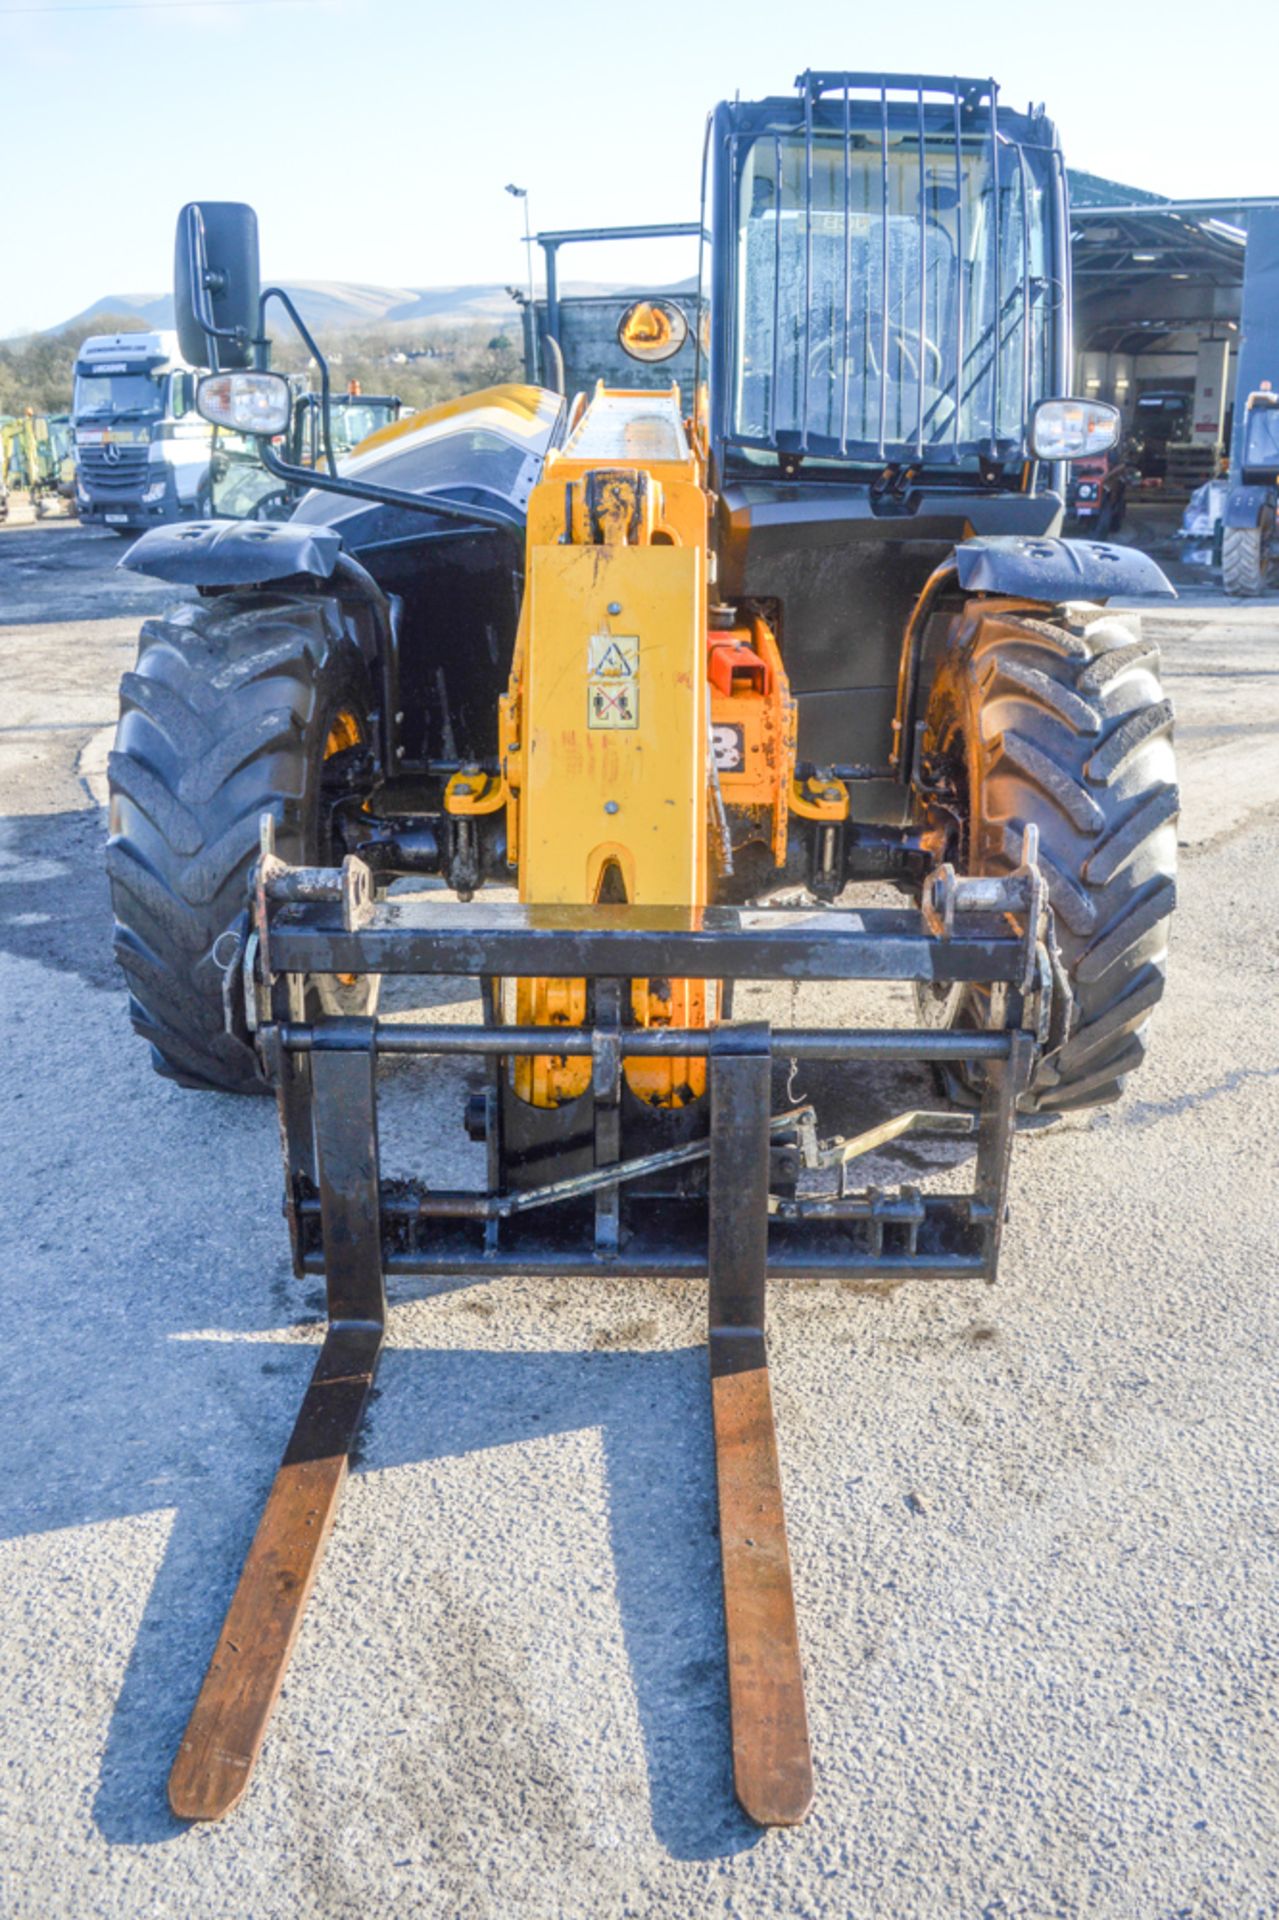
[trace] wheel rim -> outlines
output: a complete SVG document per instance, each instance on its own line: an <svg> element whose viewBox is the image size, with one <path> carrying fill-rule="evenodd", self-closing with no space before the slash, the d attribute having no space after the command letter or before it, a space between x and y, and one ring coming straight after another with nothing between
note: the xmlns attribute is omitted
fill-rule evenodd
<svg viewBox="0 0 1279 1920"><path fill-rule="evenodd" d="M345 752L364 745L364 730L358 715L351 708L341 708L331 719L325 739L322 758L325 765ZM356 987L359 977L356 973L340 973L333 976L343 988Z"/></svg>
<svg viewBox="0 0 1279 1920"><path fill-rule="evenodd" d="M922 1024L929 1029L983 1031L992 1025L991 992L987 984L975 982L917 982L915 992L916 1007ZM974 849L978 839L973 798L975 784L969 744L960 725L953 721L938 743L937 762L946 772L951 800L960 825L959 843L951 855L958 869L966 874L975 870ZM962 1083L963 1073L949 1068L945 1074L952 1087Z"/></svg>
<svg viewBox="0 0 1279 1920"><path fill-rule="evenodd" d="M331 720L324 745L323 758L326 763L341 753L363 744L363 729L359 718L352 709L342 708Z"/></svg>

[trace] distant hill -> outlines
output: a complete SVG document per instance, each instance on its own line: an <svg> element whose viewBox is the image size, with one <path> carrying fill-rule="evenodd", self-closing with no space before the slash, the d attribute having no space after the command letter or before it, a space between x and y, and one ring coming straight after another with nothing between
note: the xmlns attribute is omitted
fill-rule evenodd
<svg viewBox="0 0 1279 1920"><path fill-rule="evenodd" d="M464 325L471 323L512 322L515 305L504 284L464 284L425 288L390 287L373 284L310 280L283 284L311 329L329 332L343 329ZM149 328L172 328L173 304L171 295L143 294L109 294L47 332L56 333L91 322L97 315L134 316ZM630 290L621 285L584 281L564 283L564 295L610 295ZM287 325L281 313L279 325Z"/></svg>
<svg viewBox="0 0 1279 1920"><path fill-rule="evenodd" d="M173 324L173 297L148 294L120 294L99 300L71 319L44 331L52 335L88 323L100 316L109 316L113 319L124 316L135 317L151 329L171 328Z"/></svg>
<svg viewBox="0 0 1279 1920"><path fill-rule="evenodd" d="M438 325L511 318L513 302L503 285L461 285L422 289L316 280L284 283L309 327L327 331L429 321ZM135 316L149 328L172 328L173 304L171 295L121 293L105 296L50 331L56 333L92 320L99 314Z"/></svg>

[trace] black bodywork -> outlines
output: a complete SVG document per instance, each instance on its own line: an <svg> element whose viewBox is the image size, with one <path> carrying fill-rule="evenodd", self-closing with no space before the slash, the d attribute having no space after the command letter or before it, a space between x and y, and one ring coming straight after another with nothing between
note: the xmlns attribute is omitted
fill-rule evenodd
<svg viewBox="0 0 1279 1920"><path fill-rule="evenodd" d="M179 540L139 540L120 564L210 593L229 593L266 582L290 582L299 594L329 593L341 602L368 665L374 698L372 738L362 774L390 813L433 812L439 805L441 779L462 764L492 762L497 752L497 703L507 684L523 586L524 507L546 449L562 436L565 409L559 395L534 396L543 429L527 450L488 453L481 486L450 489L451 513L416 510L347 493L310 490L287 522L208 522L172 529ZM385 448L346 465L392 485L410 485L442 441L429 442L425 454L411 430ZM486 520L470 519L464 503L468 494ZM464 418L458 430L474 438L473 425Z"/></svg>

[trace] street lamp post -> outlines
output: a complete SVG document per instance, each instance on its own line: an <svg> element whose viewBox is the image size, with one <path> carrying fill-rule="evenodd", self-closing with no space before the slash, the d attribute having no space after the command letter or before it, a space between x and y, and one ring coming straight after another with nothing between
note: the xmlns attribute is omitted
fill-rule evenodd
<svg viewBox="0 0 1279 1920"><path fill-rule="evenodd" d="M524 242L526 249L529 325L532 350L532 373L535 383L540 376L540 358L534 284L534 273L528 191L522 187L508 183L505 188L506 192L523 202L524 222Z"/></svg>

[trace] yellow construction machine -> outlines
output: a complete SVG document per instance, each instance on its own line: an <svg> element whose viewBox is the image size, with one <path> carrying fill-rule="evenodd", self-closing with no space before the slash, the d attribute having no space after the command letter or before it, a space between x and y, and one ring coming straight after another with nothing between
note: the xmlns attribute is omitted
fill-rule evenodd
<svg viewBox="0 0 1279 1920"><path fill-rule="evenodd" d="M385 1336L388 1285L403 1275L678 1277L706 1284L734 1769L740 1803L762 1824L801 1820L813 1787L764 1335L766 1284L795 1278L994 1279L1016 1118L1113 1099L1140 1058L1164 971L1177 811L1168 708L1136 621L1105 611L1109 595L1171 591L1138 552L1059 538L1066 465L1114 438L1114 410L1069 397L1069 229L1060 154L1048 119L1003 111L991 82L810 72L790 97L721 106L710 122L694 409L683 418L677 390L494 388L383 429L339 473L294 470L271 445L290 417L289 382L270 371L262 290L251 210L216 202L184 208L178 230L177 307L186 358L211 363L198 406L214 424L259 436L267 469L310 490L283 524L198 523L147 532L125 563L201 592L144 631L113 754L110 875L133 1017L162 1071L188 1085L275 1092L295 1271L325 1278L329 1331L169 1782L180 1815L215 1818L245 1791L314 1579ZM377 1143L378 1065L389 1054L459 1061L470 1074L463 1118L486 1167L474 1188L383 1176ZM736 982L909 983L916 1020L857 1025L851 996L827 1026L734 1021ZM481 1019L377 1018L383 976L473 976ZM931 1179L858 1185L859 1168L905 1134L954 1137ZM618 337L647 366L685 336L642 315ZM788 1095L794 1064L823 1063L810 1100Z"/></svg>

